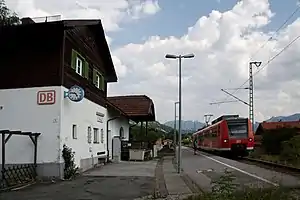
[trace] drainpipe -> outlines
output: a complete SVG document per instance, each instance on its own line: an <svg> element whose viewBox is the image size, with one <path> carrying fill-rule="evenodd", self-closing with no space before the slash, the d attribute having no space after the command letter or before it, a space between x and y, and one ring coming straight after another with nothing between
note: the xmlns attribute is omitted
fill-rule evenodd
<svg viewBox="0 0 300 200"><path fill-rule="evenodd" d="M110 156L109 151L109 147L108 143L109 145L108 136L109 129L108 126L109 122L119 118L122 116L117 116L115 117L114 117L110 119L107 120L107 126L106 133L107 131L106 136L107 140L106 138L107 146L107 163L109 160L109 154Z"/></svg>

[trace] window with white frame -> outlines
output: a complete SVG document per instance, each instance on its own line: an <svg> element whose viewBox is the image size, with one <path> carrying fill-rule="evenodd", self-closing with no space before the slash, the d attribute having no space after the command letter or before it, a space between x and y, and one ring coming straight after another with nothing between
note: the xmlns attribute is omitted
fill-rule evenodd
<svg viewBox="0 0 300 200"><path fill-rule="evenodd" d="M98 128L94 128L94 143L99 143L99 129Z"/></svg>
<svg viewBox="0 0 300 200"><path fill-rule="evenodd" d="M87 135L88 143L91 143L92 139L92 131L90 126L89 125Z"/></svg>
<svg viewBox="0 0 300 200"><path fill-rule="evenodd" d="M101 85L100 78L99 74L96 74L96 78L95 83L97 88L100 88L100 83Z"/></svg>
<svg viewBox="0 0 300 200"><path fill-rule="evenodd" d="M82 75L83 64L83 60L78 56L77 55L76 62L76 73L80 75Z"/></svg>
<svg viewBox="0 0 300 200"><path fill-rule="evenodd" d="M101 129L101 143L104 143L104 131L105 130Z"/></svg>
<svg viewBox="0 0 300 200"><path fill-rule="evenodd" d="M78 125L74 124L72 126L72 137L73 139L77 139L77 126Z"/></svg>

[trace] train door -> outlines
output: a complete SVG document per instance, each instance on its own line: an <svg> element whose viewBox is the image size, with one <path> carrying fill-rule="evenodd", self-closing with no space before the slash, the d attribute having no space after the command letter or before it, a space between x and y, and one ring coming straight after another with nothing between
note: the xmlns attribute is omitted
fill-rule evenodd
<svg viewBox="0 0 300 200"><path fill-rule="evenodd" d="M215 126L216 127L212 127L212 129L210 129L211 144L211 148L216 149L218 148L219 141L218 140L218 136L217 127Z"/></svg>

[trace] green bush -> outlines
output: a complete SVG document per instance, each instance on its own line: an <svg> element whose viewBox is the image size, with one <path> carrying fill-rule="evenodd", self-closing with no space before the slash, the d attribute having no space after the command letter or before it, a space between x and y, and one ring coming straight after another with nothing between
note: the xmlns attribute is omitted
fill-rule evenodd
<svg viewBox="0 0 300 200"><path fill-rule="evenodd" d="M262 146L267 154L279 155L281 151L282 148L281 147L283 141L286 141L290 139L294 136L298 134L298 129L294 128L278 128L280 129L271 130L267 131L262 134Z"/></svg>
<svg viewBox="0 0 300 200"><path fill-rule="evenodd" d="M68 148L65 144L63 145L62 156L64 160L64 179L70 179L75 177L78 172L78 168L75 164L75 157L74 159L75 154L69 146Z"/></svg>
<svg viewBox="0 0 300 200"><path fill-rule="evenodd" d="M292 137L290 140L282 142L282 149L280 155L280 160L285 161L291 164L298 165L300 160L300 135L299 135Z"/></svg>
<svg viewBox="0 0 300 200"><path fill-rule="evenodd" d="M182 140L183 145L189 145L191 143L190 139L187 138Z"/></svg>

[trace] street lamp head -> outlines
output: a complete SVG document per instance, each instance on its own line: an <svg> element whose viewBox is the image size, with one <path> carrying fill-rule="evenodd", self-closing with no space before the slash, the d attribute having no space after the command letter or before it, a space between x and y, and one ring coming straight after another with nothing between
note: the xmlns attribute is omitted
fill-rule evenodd
<svg viewBox="0 0 300 200"><path fill-rule="evenodd" d="M195 55L191 53L192 54L188 54L181 56L184 58L194 58L195 56Z"/></svg>
<svg viewBox="0 0 300 200"><path fill-rule="evenodd" d="M166 54L165 58L172 59L177 59L178 57L178 56L170 54Z"/></svg>

